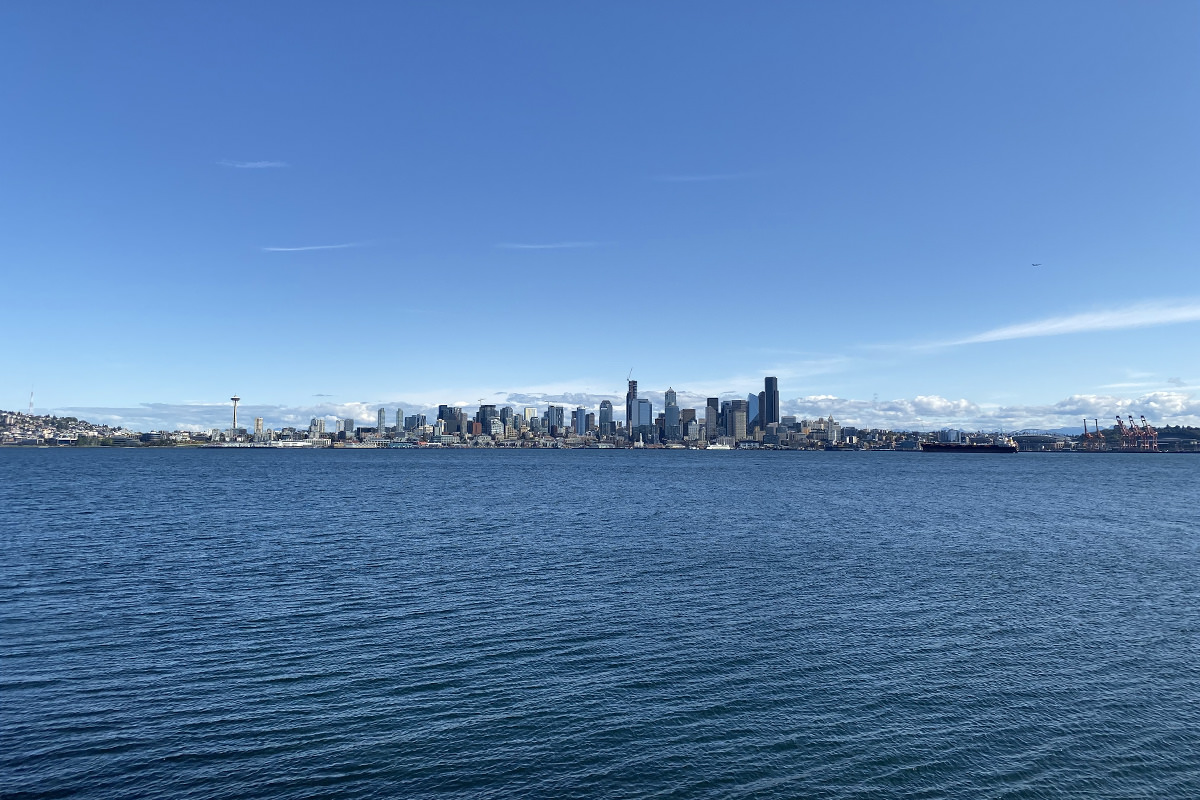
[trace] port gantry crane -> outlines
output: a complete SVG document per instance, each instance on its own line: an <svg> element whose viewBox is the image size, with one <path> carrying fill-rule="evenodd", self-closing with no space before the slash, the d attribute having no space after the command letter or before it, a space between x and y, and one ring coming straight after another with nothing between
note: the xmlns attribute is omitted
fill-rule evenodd
<svg viewBox="0 0 1200 800"><path fill-rule="evenodd" d="M1144 440L1147 449L1154 452L1158 452L1158 444L1157 431L1149 425L1144 415L1140 416Z"/></svg>
<svg viewBox="0 0 1200 800"><path fill-rule="evenodd" d="M1129 430L1131 431L1134 441L1135 446L1138 451L1149 450L1148 439L1145 432L1135 421L1132 415L1128 415Z"/></svg>
<svg viewBox="0 0 1200 800"><path fill-rule="evenodd" d="M1096 452L1104 449L1104 438L1099 429L1098 420L1095 420L1094 431L1089 432L1087 426L1087 418L1083 419L1083 449L1086 451Z"/></svg>
<svg viewBox="0 0 1200 800"><path fill-rule="evenodd" d="M1127 427L1119 414L1115 416L1116 422L1116 428L1121 438L1121 450L1137 450L1137 435ZM1132 417L1130 419L1132 424Z"/></svg>

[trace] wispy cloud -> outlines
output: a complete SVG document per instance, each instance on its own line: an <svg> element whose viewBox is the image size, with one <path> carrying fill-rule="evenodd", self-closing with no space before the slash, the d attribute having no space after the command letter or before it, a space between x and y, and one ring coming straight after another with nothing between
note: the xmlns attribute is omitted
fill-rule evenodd
<svg viewBox="0 0 1200 800"><path fill-rule="evenodd" d="M738 172L734 173L710 173L688 174L662 175L655 176L651 179L658 182L682 183L703 182L726 181L738 180L752 177L757 173L749 172Z"/></svg>
<svg viewBox="0 0 1200 800"><path fill-rule="evenodd" d="M216 163L222 166L241 169L259 169L286 168L290 166L288 163L280 161L270 161L266 160L260 161L246 161L222 160Z"/></svg>
<svg viewBox="0 0 1200 800"><path fill-rule="evenodd" d="M600 245L603 243L591 241L565 241L567 242L544 243L499 243L494 246L499 249L524 250L542 250L587 248L602 246Z"/></svg>
<svg viewBox="0 0 1200 800"><path fill-rule="evenodd" d="M363 246L361 243L343 243L341 244L304 246L294 247L262 247L261 250L267 252L293 252L343 249Z"/></svg>
<svg viewBox="0 0 1200 800"><path fill-rule="evenodd" d="M1200 321L1200 299L1172 301L1148 301L1125 307L1049 318L1001 327L963 338L936 343L928 346L953 346L1090 332L1130 329Z"/></svg>

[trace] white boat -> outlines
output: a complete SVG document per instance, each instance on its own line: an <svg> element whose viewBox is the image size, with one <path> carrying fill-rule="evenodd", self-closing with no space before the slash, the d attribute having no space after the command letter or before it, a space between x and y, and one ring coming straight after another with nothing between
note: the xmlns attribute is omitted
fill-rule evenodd
<svg viewBox="0 0 1200 800"><path fill-rule="evenodd" d="M733 448L726 444L720 443L708 444L707 450L732 450Z"/></svg>

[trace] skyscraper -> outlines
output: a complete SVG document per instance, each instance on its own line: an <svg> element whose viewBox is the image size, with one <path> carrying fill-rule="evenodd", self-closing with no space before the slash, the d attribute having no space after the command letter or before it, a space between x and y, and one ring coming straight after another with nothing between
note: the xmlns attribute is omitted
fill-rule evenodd
<svg viewBox="0 0 1200 800"><path fill-rule="evenodd" d="M730 407L726 416L726 435L739 440L747 438L748 402L741 400L730 401Z"/></svg>
<svg viewBox="0 0 1200 800"><path fill-rule="evenodd" d="M677 402L677 393L670 387L665 394L664 421L664 437L669 441L675 441L681 439L680 422L680 411Z"/></svg>
<svg viewBox="0 0 1200 800"><path fill-rule="evenodd" d="M494 404L480 405L479 410L476 416L476 420L482 425L484 432L490 431L490 419L499 419L499 412Z"/></svg>
<svg viewBox="0 0 1200 800"><path fill-rule="evenodd" d="M405 430L403 410L398 407L395 414L396 428L397 433L400 433Z"/></svg>
<svg viewBox="0 0 1200 800"><path fill-rule="evenodd" d="M580 405L573 413L574 433L579 436L584 436L587 432L586 422L587 412L585 408Z"/></svg>
<svg viewBox="0 0 1200 800"><path fill-rule="evenodd" d="M377 435L383 435L386 431L386 417L384 408L380 407L377 414Z"/></svg>
<svg viewBox="0 0 1200 800"><path fill-rule="evenodd" d="M709 440L715 440L719 434L720 421L719 420L719 413L720 403L719 398L709 397L706 402L705 417L705 427L706 435Z"/></svg>
<svg viewBox="0 0 1200 800"><path fill-rule="evenodd" d="M615 427L613 423L613 406L611 402L607 400L603 400L600 404L599 411L599 432L601 436L611 436L615 434Z"/></svg>
<svg viewBox="0 0 1200 800"><path fill-rule="evenodd" d="M445 434L452 434L464 431L465 418L460 408L443 405L439 405L437 419L444 421L443 429Z"/></svg>
<svg viewBox="0 0 1200 800"><path fill-rule="evenodd" d="M763 402L760 411L764 429L768 424L780 422L780 397L778 387L778 381L776 377L766 377L764 384Z"/></svg>
<svg viewBox="0 0 1200 800"><path fill-rule="evenodd" d="M759 421L759 395L751 393L747 395L747 428L748 430L758 425Z"/></svg>
<svg viewBox="0 0 1200 800"><path fill-rule="evenodd" d="M655 431L652 402L648 399L638 397L634 410L633 427L630 432L631 439L636 441L640 435L644 443L652 443L655 439Z"/></svg>
<svg viewBox="0 0 1200 800"><path fill-rule="evenodd" d="M638 425L636 413L636 407L638 399L637 392L637 381L633 380L629 380L626 398L626 427L632 436L633 429Z"/></svg>

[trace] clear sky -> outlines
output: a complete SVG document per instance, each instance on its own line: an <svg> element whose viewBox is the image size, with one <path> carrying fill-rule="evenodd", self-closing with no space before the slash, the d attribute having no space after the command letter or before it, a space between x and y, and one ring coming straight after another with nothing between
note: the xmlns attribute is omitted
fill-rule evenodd
<svg viewBox="0 0 1200 800"><path fill-rule="evenodd" d="M580 401L622 396L630 369L645 391L744 396L778 374L785 413L834 414L851 423L1053 426L1130 411L1158 422L1200 423L1200 10L1196 2L1088 3L360 3L5 3L0 14L0 247L5 351L0 407L23 410L33 388L37 409L168 427L224 420L230 393L275 425L320 414L450 403Z"/></svg>

